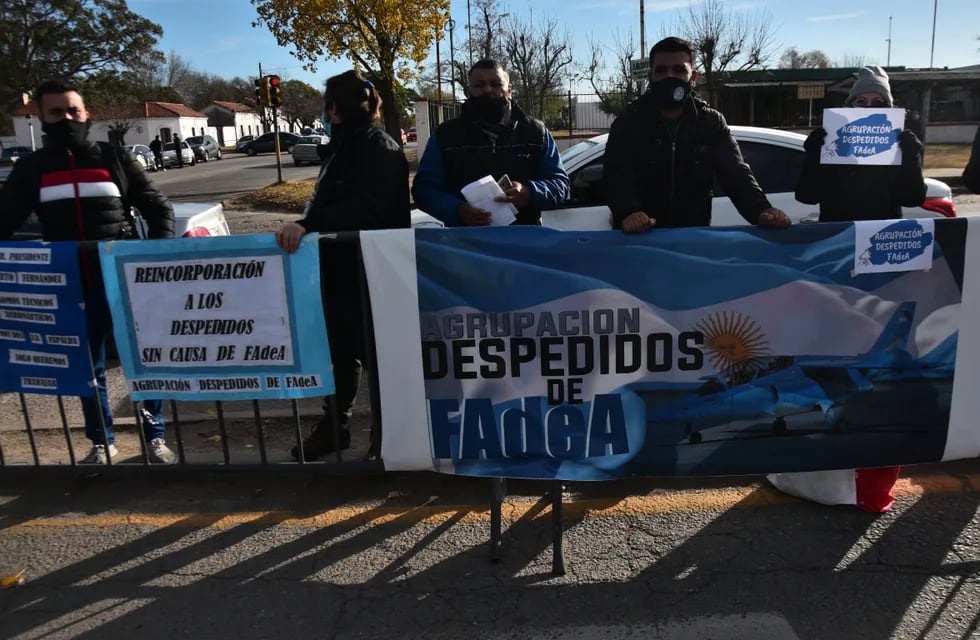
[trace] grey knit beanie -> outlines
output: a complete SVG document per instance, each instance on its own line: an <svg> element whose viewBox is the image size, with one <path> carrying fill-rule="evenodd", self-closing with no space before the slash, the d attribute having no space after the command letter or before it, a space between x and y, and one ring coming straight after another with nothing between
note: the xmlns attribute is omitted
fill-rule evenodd
<svg viewBox="0 0 980 640"><path fill-rule="evenodd" d="M890 88L888 75L879 65L870 65L862 68L849 93L845 102L845 106L851 107L855 99L861 94L871 92L880 95L885 101L888 107L892 107L894 103Z"/></svg>

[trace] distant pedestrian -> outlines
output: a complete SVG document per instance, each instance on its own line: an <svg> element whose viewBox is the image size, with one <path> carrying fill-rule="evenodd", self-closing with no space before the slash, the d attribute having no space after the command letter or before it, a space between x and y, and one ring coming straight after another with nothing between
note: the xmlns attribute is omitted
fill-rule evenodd
<svg viewBox="0 0 980 640"><path fill-rule="evenodd" d="M179 134L174 134L173 139L175 147L175 152L177 164L178 168L182 168L184 163L183 162L181 143L182 141Z"/></svg>
<svg viewBox="0 0 980 640"><path fill-rule="evenodd" d="M163 158L163 146L159 135L156 135L153 141L150 142L149 147L154 156L155 169L166 171L166 169Z"/></svg>

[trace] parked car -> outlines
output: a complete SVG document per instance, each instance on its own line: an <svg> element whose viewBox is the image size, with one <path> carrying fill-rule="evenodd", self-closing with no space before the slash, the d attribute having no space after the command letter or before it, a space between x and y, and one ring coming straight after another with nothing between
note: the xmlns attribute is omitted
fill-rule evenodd
<svg viewBox="0 0 980 640"><path fill-rule="evenodd" d="M795 186L803 165L805 136L794 132L754 127L732 126L731 130L739 144L742 154L773 206L784 210L794 223L817 222L820 206L804 204L795 200ZM608 133L578 143L562 153L563 164L571 179L571 198L562 209L542 212L542 226L568 230L610 229L610 213L602 189L603 159ZM925 177L927 197L922 206L902 209L904 218L956 217L951 188L941 181ZM747 224L717 181L713 189L712 226L730 226Z"/></svg>
<svg viewBox="0 0 980 640"><path fill-rule="evenodd" d="M417 142L417 132L415 127L411 127L406 133L406 138L407 142Z"/></svg>
<svg viewBox="0 0 980 640"><path fill-rule="evenodd" d="M178 165L174 142L169 142L164 144L162 156L163 155L164 168L170 168ZM196 158L186 140L181 140L180 144L181 148L181 155L184 164L193 166L196 162Z"/></svg>
<svg viewBox="0 0 980 640"><path fill-rule="evenodd" d="M244 153L245 145L256 138L252 135L243 135L236 141L235 150L238 153Z"/></svg>
<svg viewBox="0 0 980 640"><path fill-rule="evenodd" d="M271 132L262 135L255 139L246 143L243 150L248 156L253 156L258 153L275 152L275 133ZM300 138L295 134L287 132L279 132L279 141L280 151L284 153L289 153Z"/></svg>
<svg viewBox="0 0 980 640"><path fill-rule="evenodd" d="M304 163L315 164L321 164L321 159L318 152L318 146L325 145L329 142L328 136L313 135L301 137L293 147L291 152L295 165L299 166Z"/></svg>
<svg viewBox="0 0 980 640"><path fill-rule="evenodd" d="M196 160L207 163L210 159L221 160L222 154L218 143L211 135L203 135L199 136L193 136L185 139L190 146L195 155Z"/></svg>
<svg viewBox="0 0 980 640"><path fill-rule="evenodd" d="M0 160L14 160L20 157L25 157L33 153L31 148L23 146L14 146L10 147L5 147L0 153Z"/></svg>
<svg viewBox="0 0 980 640"><path fill-rule="evenodd" d="M219 203L182 203L172 203L175 217L175 237L195 237L226 236L231 234L223 213L223 206ZM13 240L26 240L39 239L41 235L41 227L36 215L32 213L23 226L14 233ZM141 227L141 234L144 238L147 232L146 223L139 215L139 211L133 210Z"/></svg>
<svg viewBox="0 0 980 640"><path fill-rule="evenodd" d="M141 165L146 171L156 171L156 165L153 153L148 146L139 144L125 146L124 149L132 155Z"/></svg>

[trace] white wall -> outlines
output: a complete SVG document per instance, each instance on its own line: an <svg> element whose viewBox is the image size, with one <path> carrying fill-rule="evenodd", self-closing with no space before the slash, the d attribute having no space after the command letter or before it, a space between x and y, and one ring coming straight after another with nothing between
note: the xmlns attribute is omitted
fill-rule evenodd
<svg viewBox="0 0 980 640"><path fill-rule="evenodd" d="M972 142L976 133L978 125L977 123L958 123L954 124L929 124L926 128L926 142L934 144L949 143L957 143L968 144Z"/></svg>

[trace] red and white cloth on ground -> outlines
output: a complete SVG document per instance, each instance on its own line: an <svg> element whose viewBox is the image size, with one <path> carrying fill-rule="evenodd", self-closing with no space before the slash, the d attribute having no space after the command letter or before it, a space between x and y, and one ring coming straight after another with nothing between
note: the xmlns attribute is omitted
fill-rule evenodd
<svg viewBox="0 0 980 640"><path fill-rule="evenodd" d="M771 474L766 477L775 487L785 493L827 505L853 505L867 512L876 513L889 511L895 501L891 491L900 474L901 466L889 467Z"/></svg>

